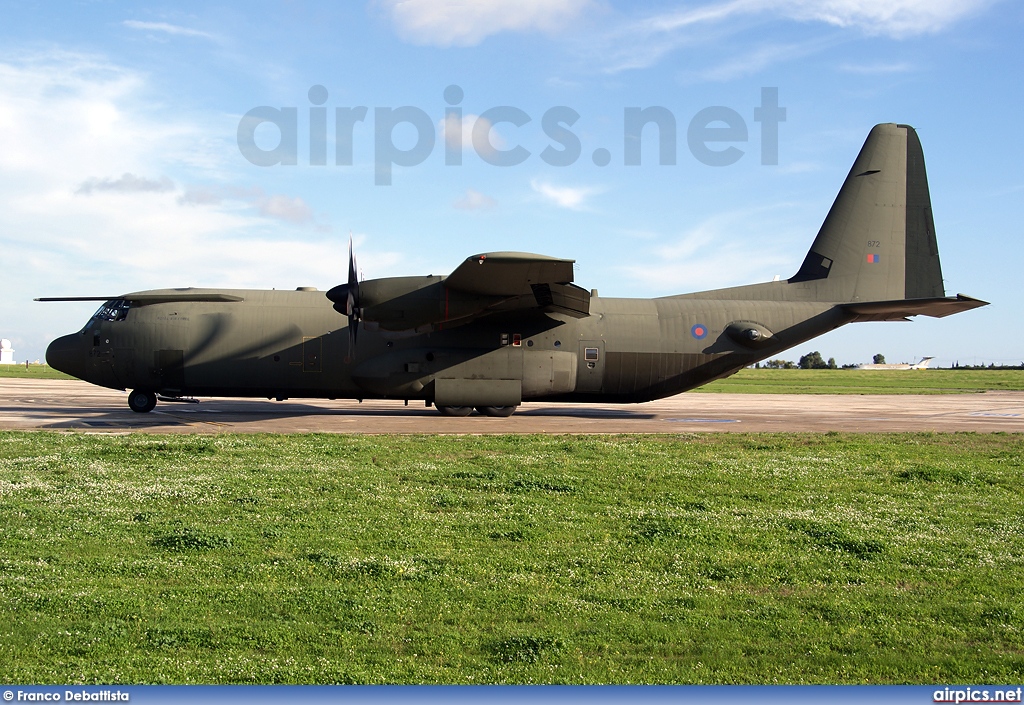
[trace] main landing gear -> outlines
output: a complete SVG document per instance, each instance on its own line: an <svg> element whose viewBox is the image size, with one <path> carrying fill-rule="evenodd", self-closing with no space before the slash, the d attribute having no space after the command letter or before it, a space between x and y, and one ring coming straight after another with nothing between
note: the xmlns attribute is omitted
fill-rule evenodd
<svg viewBox="0 0 1024 705"><path fill-rule="evenodd" d="M476 408L479 413L486 416L495 417L510 417L515 411L517 407L513 406L481 406Z"/></svg>
<svg viewBox="0 0 1024 705"><path fill-rule="evenodd" d="M155 408L157 401L157 396L155 392L147 390L136 389L131 392L128 397L128 404L131 410L138 413L147 413L151 411Z"/></svg>
<svg viewBox="0 0 1024 705"><path fill-rule="evenodd" d="M480 406L475 408L481 415L493 417L509 417L514 413L517 407L513 406ZM451 417L464 417L471 414L473 407L467 406L438 406L437 409L441 415Z"/></svg>

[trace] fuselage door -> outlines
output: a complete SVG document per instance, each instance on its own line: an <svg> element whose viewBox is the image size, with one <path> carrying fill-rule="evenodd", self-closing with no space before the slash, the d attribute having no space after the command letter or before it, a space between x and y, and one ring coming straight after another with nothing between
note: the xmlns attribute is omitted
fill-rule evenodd
<svg viewBox="0 0 1024 705"><path fill-rule="evenodd" d="M576 392L599 392L602 388L604 375L605 355L605 345L603 340L581 340L579 344L578 363L578 371L576 385Z"/></svg>
<svg viewBox="0 0 1024 705"><path fill-rule="evenodd" d="M115 376L120 384L126 386L130 386L135 378L134 359L134 352L133 348L127 347L116 347L113 352L113 359Z"/></svg>
<svg viewBox="0 0 1024 705"><path fill-rule="evenodd" d="M183 350L177 349L154 350L155 375L160 379L160 391L181 392L184 388L184 373Z"/></svg>

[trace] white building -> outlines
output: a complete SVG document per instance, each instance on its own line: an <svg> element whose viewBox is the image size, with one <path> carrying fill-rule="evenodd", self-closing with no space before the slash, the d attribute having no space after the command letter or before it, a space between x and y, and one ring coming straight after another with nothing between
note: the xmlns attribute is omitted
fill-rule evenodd
<svg viewBox="0 0 1024 705"><path fill-rule="evenodd" d="M0 364L15 364L14 357L14 351L11 345L11 341L7 339L2 339L0 342Z"/></svg>

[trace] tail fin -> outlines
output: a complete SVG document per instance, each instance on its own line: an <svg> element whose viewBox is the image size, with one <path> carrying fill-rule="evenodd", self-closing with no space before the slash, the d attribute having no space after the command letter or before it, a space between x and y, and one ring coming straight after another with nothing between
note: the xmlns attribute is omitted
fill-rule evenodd
<svg viewBox="0 0 1024 705"><path fill-rule="evenodd" d="M922 149L915 130L910 125L878 124L872 129L800 269L788 282L793 284L806 282L817 300L849 303L945 297Z"/></svg>
<svg viewBox="0 0 1024 705"><path fill-rule="evenodd" d="M810 301L834 304L852 316L848 322L901 320L918 315L941 317L987 305L985 301L965 296L945 297L922 149L915 130L910 125L878 124L871 131L798 272L784 283L774 282L685 294L679 298L711 298L722 300Z"/></svg>

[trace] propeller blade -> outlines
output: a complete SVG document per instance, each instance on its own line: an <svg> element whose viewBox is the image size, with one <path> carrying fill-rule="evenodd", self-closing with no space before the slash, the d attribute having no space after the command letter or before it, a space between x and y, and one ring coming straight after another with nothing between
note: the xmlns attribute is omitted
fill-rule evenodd
<svg viewBox="0 0 1024 705"><path fill-rule="evenodd" d="M338 285L329 290L325 296L333 303L334 309L348 318L348 330L349 342L348 357L349 361L354 355L354 350L358 334L359 325L362 319L362 303L360 297L358 273L354 252L353 241L350 233L349 246L349 254L348 277L347 283Z"/></svg>
<svg viewBox="0 0 1024 705"><path fill-rule="evenodd" d="M346 304L346 313L348 317L349 345L349 355L353 357L358 335L358 328L360 316L359 284L352 237L350 233L349 246L349 261Z"/></svg>
<svg viewBox="0 0 1024 705"><path fill-rule="evenodd" d="M350 234L348 252L349 256L348 279L348 284L350 295L350 300L358 301L358 277L352 238Z"/></svg>

